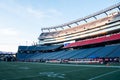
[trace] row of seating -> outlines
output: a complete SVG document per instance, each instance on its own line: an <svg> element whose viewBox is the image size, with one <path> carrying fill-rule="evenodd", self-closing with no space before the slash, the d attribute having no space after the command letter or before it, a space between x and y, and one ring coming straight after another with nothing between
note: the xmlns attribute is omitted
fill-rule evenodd
<svg viewBox="0 0 120 80"><path fill-rule="evenodd" d="M73 43L71 43L64 47L65 48L75 47L80 46L88 45L93 44L105 42L116 40L120 40L120 33L115 34L107 35L100 37L94 38L85 40L81 40Z"/></svg>
<svg viewBox="0 0 120 80"><path fill-rule="evenodd" d="M64 45L52 45L46 46L42 46L38 45L40 46L20 46L18 47L18 51L42 51L46 50L44 51L50 50L54 50Z"/></svg>
<svg viewBox="0 0 120 80"><path fill-rule="evenodd" d="M99 47L84 49L67 50L56 51L52 52L45 52L47 53L43 52L41 52L37 53L39 52L29 54L27 53L17 53L17 59L20 60L42 60L40 59L46 60L51 59L49 60L54 59L58 60L65 59L78 59L93 58L97 58L112 57L119 57L120 59L120 44L118 45L112 45Z"/></svg>
<svg viewBox="0 0 120 80"><path fill-rule="evenodd" d="M94 21L80 25L70 28L64 30L53 32L45 32L41 33L41 36L40 34L39 39L49 38L53 38L66 35L69 34L71 34L84 31L87 30L88 30L98 27L102 25L104 25L108 23L110 23L110 21L112 21L115 16L115 15L111 16L108 16L104 18Z"/></svg>
<svg viewBox="0 0 120 80"><path fill-rule="evenodd" d="M54 32L49 32L45 33L52 37L44 36L46 37L44 37L40 35L39 38L39 39L42 43L40 44L47 44L60 42L72 40L87 38L90 36L92 37L99 34L104 35L102 34L107 34L109 32L114 31L118 29L120 29L119 24L120 26L119 20L120 22L120 14L117 14L117 15L113 17L114 16L112 16L98 20L88 23L75 27L74 27L60 31ZM84 30L81 30L82 26L84 27ZM46 34L44 33L43 33L41 34ZM60 34L65 34L63 35ZM86 27L88 28L85 28Z"/></svg>

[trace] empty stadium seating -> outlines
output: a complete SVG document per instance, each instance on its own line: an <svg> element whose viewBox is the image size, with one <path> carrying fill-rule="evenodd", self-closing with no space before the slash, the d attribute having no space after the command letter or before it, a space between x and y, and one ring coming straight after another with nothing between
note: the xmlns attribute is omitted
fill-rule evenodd
<svg viewBox="0 0 120 80"><path fill-rule="evenodd" d="M108 46L98 47L86 49L69 50L64 50L53 52L48 52L44 53L46 52L32 53L28 54L24 53L18 53L17 56L18 60L42 60L40 59L47 60L54 60L52 59L56 60L69 59L82 59L89 58L87 59L92 58L98 58L113 57L120 57L119 50L120 52L120 45L110 45Z"/></svg>
<svg viewBox="0 0 120 80"><path fill-rule="evenodd" d="M67 44L69 45L65 46L65 48L74 47L87 45L100 43L110 41L116 40L120 40L120 33L116 34L114 34L100 37L90 39L74 42L76 43Z"/></svg>
<svg viewBox="0 0 120 80"><path fill-rule="evenodd" d="M44 51L50 50L54 50L59 48L63 46L64 45L51 45L47 46L19 46L18 50L19 52L24 51L29 51L27 52L32 51L42 51L46 50Z"/></svg>
<svg viewBox="0 0 120 80"><path fill-rule="evenodd" d="M74 36L79 36L79 38L83 38L88 36L81 37L80 35L82 35L82 36L86 34L88 31L92 33L94 29L94 32L100 30L100 29L104 29L110 27L114 26L113 25L117 27L114 22L118 21L118 23L120 26L119 21L120 15L118 14L115 15L107 16L107 17L100 19L99 19L95 21L89 22L85 24L80 25L67 29L59 31L49 32L44 32L39 36L39 40L42 41L43 41L44 44L53 43L55 43L69 40L73 39L77 39L78 38ZM94 36L95 34L91 34L90 36ZM101 31L101 33L103 33L106 31ZM97 32L96 35L97 34L98 34ZM110 29L109 30L110 32ZM100 34L100 31L99 33Z"/></svg>
<svg viewBox="0 0 120 80"><path fill-rule="evenodd" d="M120 55L120 11L120 3L113 6L99 12L71 22L60 26L51 27L47 28L41 28L42 32L39 37L39 45L29 46L20 46L18 47L18 51L16 55L18 61L37 61L42 62L40 61L47 62L54 62L61 63L59 62L80 63L100 63L104 61L108 61L109 57L110 58L112 62L112 58L113 59L117 60L119 63ZM114 12L110 14L107 14L107 12L117 8L118 8L117 12ZM104 13L106 16L104 17L98 18L96 17ZM94 21L91 21L91 18L94 18ZM69 43L67 45L63 46L65 43ZM81 21L86 22L81 24ZM44 32L44 30L49 30L46 32ZM70 43L68 42L72 42L74 43ZM58 29L61 28L60 30ZM54 29L53 31L51 30Z"/></svg>
<svg viewBox="0 0 120 80"><path fill-rule="evenodd" d="M91 29L98 27L102 25L104 25L110 21L111 19L112 21L113 16L109 16L109 17L104 18L91 22L90 22L86 24L81 25L71 28L64 30L56 32L49 32L43 33L40 35L40 39L41 37L48 38L53 38L54 37L68 35L66 33L70 34L73 33L80 32ZM57 33L57 34L56 35L56 33Z"/></svg>
<svg viewBox="0 0 120 80"><path fill-rule="evenodd" d="M120 45L117 45L113 46L109 46L103 47L99 50L88 56L87 58L98 58L101 57L99 58L104 57L108 57L108 55L112 53L119 47L120 47Z"/></svg>

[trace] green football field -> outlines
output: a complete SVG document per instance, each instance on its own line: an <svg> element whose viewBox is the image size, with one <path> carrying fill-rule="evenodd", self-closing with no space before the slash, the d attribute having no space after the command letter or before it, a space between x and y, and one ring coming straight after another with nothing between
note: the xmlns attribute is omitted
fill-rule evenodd
<svg viewBox="0 0 120 80"><path fill-rule="evenodd" d="M120 66L112 66L110 65L111 66L101 65L85 65L69 64L57 64L41 63L24 62L0 62L0 80L120 80Z"/></svg>

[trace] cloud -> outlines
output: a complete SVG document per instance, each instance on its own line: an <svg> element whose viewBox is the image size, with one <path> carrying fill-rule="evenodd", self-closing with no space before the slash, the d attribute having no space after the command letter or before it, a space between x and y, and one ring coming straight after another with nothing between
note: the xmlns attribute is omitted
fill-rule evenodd
<svg viewBox="0 0 120 80"><path fill-rule="evenodd" d="M49 8L42 10L40 10L40 8L35 9L34 7L29 5L30 6L25 5L27 6L24 6L14 1L11 2L13 3L4 2L0 2L0 8L7 11L7 12L20 16L25 17L29 17L42 19L47 18L51 18L52 15L52 17L55 16L60 16L63 14L61 12L55 9L49 9Z"/></svg>
<svg viewBox="0 0 120 80"><path fill-rule="evenodd" d="M25 8L26 10L26 14L29 14L27 15L32 16L36 18L44 18L48 16L45 14L45 12L38 10L36 10L30 7Z"/></svg>
<svg viewBox="0 0 120 80"><path fill-rule="evenodd" d="M32 16L36 18L37 17L41 18L45 17L45 16L44 12L37 10L32 9L32 7L24 6L23 6L19 4L14 2L14 4L12 4L1 2L0 4L0 8L7 11L7 12L21 16L25 17L26 16L30 16L31 17Z"/></svg>
<svg viewBox="0 0 120 80"><path fill-rule="evenodd" d="M59 11L55 9L49 9L48 12L50 14L58 16L62 16L62 13Z"/></svg>
<svg viewBox="0 0 120 80"><path fill-rule="evenodd" d="M0 36L16 36L20 33L18 31L12 28L1 28L0 31Z"/></svg>

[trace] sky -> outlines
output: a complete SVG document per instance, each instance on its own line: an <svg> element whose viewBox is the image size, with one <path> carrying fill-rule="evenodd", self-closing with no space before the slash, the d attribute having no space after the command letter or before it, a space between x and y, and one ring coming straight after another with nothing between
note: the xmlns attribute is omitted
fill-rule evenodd
<svg viewBox="0 0 120 80"><path fill-rule="evenodd" d="M15 52L17 52L18 48L18 46L23 45L27 45L27 46L31 45L36 42L38 42L38 38L41 32L41 28L45 27L49 27L58 25L72 21L86 16L90 14L92 14L103 9L120 2L119 0L0 0L0 51Z"/></svg>

